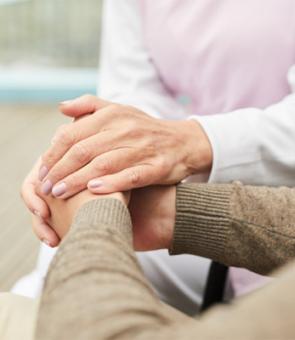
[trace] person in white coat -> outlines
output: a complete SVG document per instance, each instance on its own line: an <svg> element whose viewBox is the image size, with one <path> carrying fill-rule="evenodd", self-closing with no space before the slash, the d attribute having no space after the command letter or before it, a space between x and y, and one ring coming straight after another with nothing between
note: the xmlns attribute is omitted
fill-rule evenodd
<svg viewBox="0 0 295 340"><path fill-rule="evenodd" d="M146 1L127 0L123 1L107 0L104 5L101 62L99 72L99 95L103 100L87 96L61 104L61 110L66 114L75 118L94 112L96 113L57 132L54 145L43 156L38 168L44 191L65 199L86 186L97 194L154 184L165 184L179 181L192 175L196 175L192 180L215 182L227 182L238 180L248 184L282 185L295 186L295 152L295 93L295 36L295 3L291 0L278 3L274 0L249 1L245 3L233 0L217 3L213 0L193 1ZM169 257L166 252L137 253L146 274L163 300L188 313L195 313L201 304L209 264L208 260L190 256ZM135 141L142 141L142 149L138 149L141 164L145 164L152 157L154 167L149 172L148 167L140 167L140 176L133 168L139 165L126 153L103 159L107 164L115 164L111 175L96 171L107 150L92 152L91 159L84 160L85 171L76 171L82 167L73 161L73 147L85 156L85 147L89 150L96 149L88 143L81 144L82 137L78 140L72 140L66 147L61 148L63 138L77 129L88 131L84 136L96 138L96 145L103 142L101 130L115 121L122 112L127 113L106 138L106 145L115 145L117 126L130 125L129 135L136 136ZM233 270L230 275L227 293L232 288L235 295L243 294L261 284L264 280L249 273ZM25 181L22 192L25 202L32 212L46 219L47 209L34 192L37 176L37 167ZM37 235L52 246L59 242L44 223L36 226ZM40 257L41 274L39 269L35 272L36 286L40 287L50 256L46 254ZM15 286L15 292L22 292L25 284L29 282L32 294L32 275ZM158 145L152 156L146 152L149 145ZM89 132L93 127L94 118L99 116L96 130ZM122 176L122 169L132 169L126 177ZM127 142L117 138L118 146ZM102 123L103 115L108 115L109 119ZM147 119L144 112L154 118ZM184 140L182 149L179 142Z"/></svg>

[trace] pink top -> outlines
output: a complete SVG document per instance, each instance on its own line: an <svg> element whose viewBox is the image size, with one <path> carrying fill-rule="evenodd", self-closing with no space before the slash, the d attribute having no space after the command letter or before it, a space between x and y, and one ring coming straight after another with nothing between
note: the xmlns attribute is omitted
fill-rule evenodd
<svg viewBox="0 0 295 340"><path fill-rule="evenodd" d="M192 113L199 115L208 115L228 112L241 108L249 107L264 108L280 100L290 92L286 77L287 72L294 62L295 58L295 0L249 0L245 1L231 0L164 0L160 1L148 0L141 0L141 7L145 45L162 81L173 97L186 96L190 98ZM239 295L257 287L266 281L259 276L242 269L231 269L231 276L235 292Z"/></svg>
<svg viewBox="0 0 295 340"><path fill-rule="evenodd" d="M229 0L220 1L216 0L141 0L141 10L143 15L144 35L146 46L164 84L174 96L188 95L191 99L193 112L199 115L204 115L228 112L239 108L250 107L263 108L282 99L290 91L286 78L287 71L295 61L295 0L249 0L245 1Z"/></svg>

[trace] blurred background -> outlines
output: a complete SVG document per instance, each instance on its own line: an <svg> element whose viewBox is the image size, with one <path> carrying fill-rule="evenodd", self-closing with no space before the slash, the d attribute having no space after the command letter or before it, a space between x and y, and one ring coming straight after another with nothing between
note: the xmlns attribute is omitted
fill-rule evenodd
<svg viewBox="0 0 295 340"><path fill-rule="evenodd" d="M57 126L66 121L57 110L57 105L60 101L76 97L82 94L96 92L98 56L99 54L101 14L102 0L0 0L0 152L1 156L0 179L0 291L8 290L16 280L35 266L39 243L32 233L30 223L30 217L22 203L19 194L22 181L40 154L46 149Z"/></svg>

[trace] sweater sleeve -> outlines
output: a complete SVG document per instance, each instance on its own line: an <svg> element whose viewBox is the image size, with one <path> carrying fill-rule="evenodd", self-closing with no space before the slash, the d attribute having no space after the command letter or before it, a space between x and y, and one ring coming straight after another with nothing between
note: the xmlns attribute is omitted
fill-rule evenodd
<svg viewBox="0 0 295 340"><path fill-rule="evenodd" d="M177 212L173 244L170 250L171 254L187 253L205 257L230 266L243 267L261 274L266 274L289 261L295 257L295 230L294 226L295 206L295 189L283 187L277 188L245 186L237 182L230 185L222 184L182 184L177 187Z"/></svg>
<svg viewBox="0 0 295 340"><path fill-rule="evenodd" d="M77 215L69 233L64 239L52 263L47 276L41 300L36 332L36 339L49 340L55 339L64 340L74 339L78 340L105 339L151 339L157 332L182 320L186 322L191 319L174 310L163 305L161 301L157 298L147 282L138 264L132 245L131 221L128 210L120 201L113 199L98 199L85 204Z"/></svg>
<svg viewBox="0 0 295 340"><path fill-rule="evenodd" d="M93 339L163 340L190 339L267 339L272 338L289 339L294 337L293 325L294 305L289 303L295 298L294 284L295 280L294 266L285 273L281 282L279 281L234 306L216 309L199 320L192 319L163 305L154 294L145 279L139 267L132 249L131 223L128 211L122 203L113 199L98 199L83 206L76 217L73 226L61 245L48 273L40 305L35 338L44 340ZM219 210L226 214L221 218L228 219L225 209L221 208L232 194L220 200L220 194L212 194L220 204ZM178 192L183 197L186 193L182 185ZM234 192L224 188L224 194ZM216 218L217 223L221 216L218 212Z"/></svg>

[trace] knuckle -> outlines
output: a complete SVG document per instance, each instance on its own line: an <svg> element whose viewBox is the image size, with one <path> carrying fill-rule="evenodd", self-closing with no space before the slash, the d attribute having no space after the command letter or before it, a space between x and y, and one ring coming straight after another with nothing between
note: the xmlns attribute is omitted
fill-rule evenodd
<svg viewBox="0 0 295 340"><path fill-rule="evenodd" d="M122 111L122 107L123 107L122 105L115 103L113 103L108 106L109 111L118 113Z"/></svg>
<svg viewBox="0 0 295 340"><path fill-rule="evenodd" d="M132 106L124 106L124 113L125 117L130 119L135 120L133 119L140 120L146 122L147 122L147 119L150 120L152 119L152 117L139 110Z"/></svg>
<svg viewBox="0 0 295 340"><path fill-rule="evenodd" d="M125 127L124 131L124 135L130 137L134 138L138 138L143 136L142 131L142 127L137 122L135 119L128 119L128 123L127 121Z"/></svg>
<svg viewBox="0 0 295 340"><path fill-rule="evenodd" d="M131 170L129 174L129 180L132 185L136 185L140 184L141 180L141 175L138 170Z"/></svg>
<svg viewBox="0 0 295 340"><path fill-rule="evenodd" d="M116 116L118 118L125 115L125 110L124 105L119 104L115 103L111 103L107 108L108 109L107 112L108 112L110 116Z"/></svg>
<svg viewBox="0 0 295 340"><path fill-rule="evenodd" d="M75 141L74 134L73 130L71 129L69 125L63 125L58 128L54 138L53 141L53 142L58 144L60 143L66 145L70 145L74 144Z"/></svg>
<svg viewBox="0 0 295 340"><path fill-rule="evenodd" d="M56 131L54 138L54 140L60 138L62 138L66 133L67 128L67 124L62 124L64 125L59 126Z"/></svg>
<svg viewBox="0 0 295 340"><path fill-rule="evenodd" d="M81 142L76 144L72 147L71 153L73 158L73 159L78 161L79 163L84 164L89 161L90 156L90 152L88 148L82 143Z"/></svg>
<svg viewBox="0 0 295 340"><path fill-rule="evenodd" d="M114 103L110 104L104 112L104 116L107 118L112 119L112 118L120 116L122 111L121 108L122 106L119 104ZM100 114L101 116L101 113Z"/></svg>
<svg viewBox="0 0 295 340"><path fill-rule="evenodd" d="M106 158L101 158L96 161L94 165L95 170L97 173L101 173L105 174L110 173L112 167L111 162L109 158L105 157Z"/></svg>
<svg viewBox="0 0 295 340"><path fill-rule="evenodd" d="M168 161L163 158L159 160L158 161L156 165L157 171L161 176L165 176L169 171L170 167Z"/></svg>
<svg viewBox="0 0 295 340"><path fill-rule="evenodd" d="M48 166L48 165L50 166L55 163L55 153L53 149L52 148L46 152L47 153L42 156L42 164L44 164Z"/></svg>
<svg viewBox="0 0 295 340"><path fill-rule="evenodd" d="M132 119L134 120L135 118L138 119L144 116L145 116L144 113L138 110L134 107L129 105L125 105L121 107L122 112L126 118Z"/></svg>
<svg viewBox="0 0 295 340"><path fill-rule="evenodd" d="M41 189L41 184L38 184L35 188L35 189L34 193L38 196L44 200L46 197L43 193Z"/></svg>

